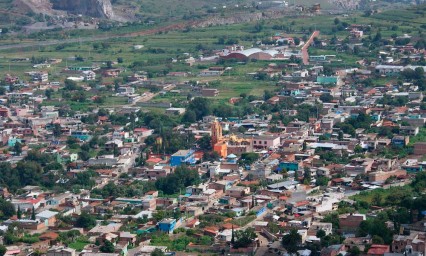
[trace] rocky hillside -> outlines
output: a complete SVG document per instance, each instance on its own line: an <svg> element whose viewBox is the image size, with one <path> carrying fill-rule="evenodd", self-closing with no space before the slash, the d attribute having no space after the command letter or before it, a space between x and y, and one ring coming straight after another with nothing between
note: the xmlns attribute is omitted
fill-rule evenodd
<svg viewBox="0 0 426 256"><path fill-rule="evenodd" d="M67 11L68 13L77 14L99 18L114 19L114 14L111 2L110 0L50 0L53 9ZM35 0L30 0L33 1Z"/></svg>
<svg viewBox="0 0 426 256"><path fill-rule="evenodd" d="M49 15L58 14L58 11L62 11L71 14L89 16L99 18L114 19L114 13L112 5L110 0L15 0L15 6L20 8L24 7L25 8L30 9L35 13L41 13Z"/></svg>

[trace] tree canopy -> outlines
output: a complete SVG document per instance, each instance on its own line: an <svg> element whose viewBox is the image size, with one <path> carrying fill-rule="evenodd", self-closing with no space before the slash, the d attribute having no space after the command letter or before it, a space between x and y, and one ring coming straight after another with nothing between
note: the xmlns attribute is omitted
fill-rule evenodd
<svg viewBox="0 0 426 256"><path fill-rule="evenodd" d="M75 225L77 227L88 229L93 228L95 225L96 227L96 219L91 215L87 213L83 212L77 219Z"/></svg>
<svg viewBox="0 0 426 256"><path fill-rule="evenodd" d="M187 186L199 184L200 178L197 170L190 169L185 166L180 166L176 168L175 172L170 174L166 177L161 178L156 181L155 186L166 194L174 194L180 191L180 190L184 190Z"/></svg>
<svg viewBox="0 0 426 256"><path fill-rule="evenodd" d="M282 238L282 244L285 249L290 253L296 253L298 248L300 245L302 241L302 237L301 236L296 229L291 229L289 233Z"/></svg>

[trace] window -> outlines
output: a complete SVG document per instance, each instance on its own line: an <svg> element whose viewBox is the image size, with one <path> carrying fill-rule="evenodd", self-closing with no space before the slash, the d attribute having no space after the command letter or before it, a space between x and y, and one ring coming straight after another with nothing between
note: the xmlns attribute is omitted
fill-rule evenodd
<svg viewBox="0 0 426 256"><path fill-rule="evenodd" d="M264 141L265 146L267 143L267 141Z"/></svg>
<svg viewBox="0 0 426 256"><path fill-rule="evenodd" d="M254 144L256 144L256 141L253 141Z"/></svg>

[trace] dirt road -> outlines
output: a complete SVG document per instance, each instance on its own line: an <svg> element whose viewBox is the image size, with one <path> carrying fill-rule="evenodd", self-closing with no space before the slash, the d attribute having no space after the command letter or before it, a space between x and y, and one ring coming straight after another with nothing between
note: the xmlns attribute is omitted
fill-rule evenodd
<svg viewBox="0 0 426 256"><path fill-rule="evenodd" d="M309 64L309 56L308 49L312 43L314 39L314 38L318 36L320 32L318 31L314 31L311 36L302 48L302 57L304 66Z"/></svg>

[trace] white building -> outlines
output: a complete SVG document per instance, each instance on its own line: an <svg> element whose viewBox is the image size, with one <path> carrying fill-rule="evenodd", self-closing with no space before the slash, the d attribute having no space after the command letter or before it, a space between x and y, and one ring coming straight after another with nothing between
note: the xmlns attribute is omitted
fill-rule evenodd
<svg viewBox="0 0 426 256"><path fill-rule="evenodd" d="M267 149L272 148L277 148L279 147L281 143L280 138L279 136L257 136L253 137L253 146L257 148L263 148Z"/></svg>
<svg viewBox="0 0 426 256"><path fill-rule="evenodd" d="M96 79L96 73L92 71L83 71L82 73L85 81L92 81Z"/></svg>

